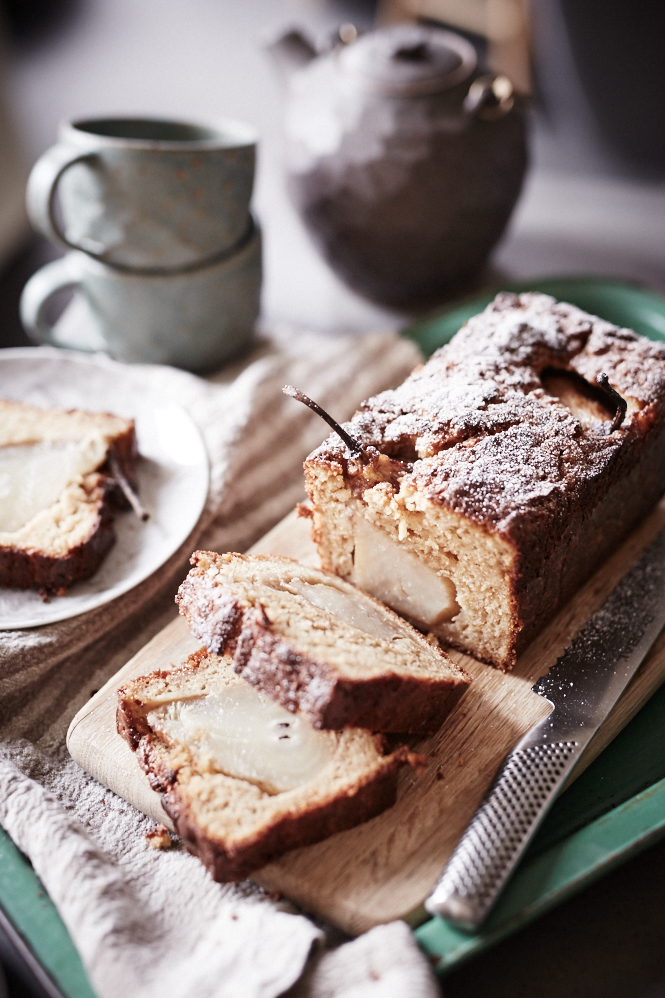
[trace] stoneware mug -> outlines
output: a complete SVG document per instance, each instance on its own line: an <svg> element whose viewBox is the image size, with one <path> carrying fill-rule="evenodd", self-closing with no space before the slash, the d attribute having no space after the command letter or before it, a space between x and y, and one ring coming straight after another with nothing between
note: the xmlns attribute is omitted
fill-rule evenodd
<svg viewBox="0 0 665 998"><path fill-rule="evenodd" d="M249 343L259 311L262 270L260 229L254 225L242 244L206 265L186 272L163 274L149 274L126 271L106 265L81 252L73 252L47 265L32 276L24 288L20 304L21 318L28 335L37 342L80 349L79 344L67 344L56 338L46 316L48 303L58 291L73 287L83 295L99 328L106 349L111 356L121 361L168 364L196 372L212 370L242 351Z"/></svg>
<svg viewBox="0 0 665 998"><path fill-rule="evenodd" d="M53 241L113 266L156 274L194 268L213 260L246 237L252 224L249 209L255 169L256 134L250 126L229 120L205 125L155 119L111 118L74 121L60 126L59 143L46 152L34 166L28 182L26 208L34 226ZM59 200L61 220L55 208Z"/></svg>

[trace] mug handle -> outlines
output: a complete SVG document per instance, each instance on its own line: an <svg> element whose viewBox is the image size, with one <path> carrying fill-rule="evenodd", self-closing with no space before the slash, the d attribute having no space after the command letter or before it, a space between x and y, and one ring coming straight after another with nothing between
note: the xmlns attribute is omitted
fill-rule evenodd
<svg viewBox="0 0 665 998"><path fill-rule="evenodd" d="M103 260L106 248L102 243L84 238L80 244L72 242L61 229L55 214L55 201L59 182L64 173L73 166L80 163L93 164L100 161L96 152L79 153L63 145L56 145L50 149L37 161L29 176L26 193L26 204L28 215L33 226L53 241L70 248L80 250L97 259Z"/></svg>
<svg viewBox="0 0 665 998"><path fill-rule="evenodd" d="M60 348L67 348L68 345L54 339L52 326L46 321L44 313L48 303L56 292L70 288L78 288L82 281L77 267L70 256L66 256L44 266L29 279L22 292L19 308L22 323L29 338L39 344L47 344ZM68 348L91 353L96 351L75 346Z"/></svg>

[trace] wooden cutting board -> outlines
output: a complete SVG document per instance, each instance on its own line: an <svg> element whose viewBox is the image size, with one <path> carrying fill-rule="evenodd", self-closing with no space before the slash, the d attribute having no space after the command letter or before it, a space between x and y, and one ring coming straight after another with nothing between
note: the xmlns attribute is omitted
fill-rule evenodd
<svg viewBox="0 0 665 998"><path fill-rule="evenodd" d="M530 690L535 680L545 673L665 523L665 506L663 502L566 607L522 656L513 672L507 675L459 653L451 653L475 679L438 734L412 743L429 757L429 764L420 778L410 772L402 774L396 806L374 819L313 846L293 851L255 874L256 882L297 902L304 910L324 916L353 935L380 923L403 917L413 925L427 917L422 904L492 780L504 756L531 726L548 714L549 705ZM159 669L172 669L199 646L181 617L176 617L95 695L71 722L67 743L71 755L90 774L151 817L168 824L157 794L152 791L132 752L115 730L116 689L126 680ZM665 679L665 631L586 752L574 775L578 775L628 722ZM317 553L309 537L309 522L291 514L252 548L253 553L284 554L310 564L318 564Z"/></svg>

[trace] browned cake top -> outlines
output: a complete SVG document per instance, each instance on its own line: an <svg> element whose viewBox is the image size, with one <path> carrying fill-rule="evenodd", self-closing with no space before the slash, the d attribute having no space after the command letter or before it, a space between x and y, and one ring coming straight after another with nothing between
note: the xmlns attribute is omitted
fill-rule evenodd
<svg viewBox="0 0 665 998"><path fill-rule="evenodd" d="M342 463L350 487L360 490L385 479L395 489L424 492L429 499L511 535L518 531L525 513L532 520L536 511L542 528L565 515L588 494L588 487L604 490L608 471L613 464L624 473L631 468L631 443L644 437L665 408L665 344L657 344L545 295L500 293L482 313L474 317L422 367L416 370L399 388L381 394L367 401L346 428L364 446L363 458L354 460L338 436L333 435L307 460ZM616 404L595 385L601 372L628 403L626 419L618 429L610 431Z"/></svg>

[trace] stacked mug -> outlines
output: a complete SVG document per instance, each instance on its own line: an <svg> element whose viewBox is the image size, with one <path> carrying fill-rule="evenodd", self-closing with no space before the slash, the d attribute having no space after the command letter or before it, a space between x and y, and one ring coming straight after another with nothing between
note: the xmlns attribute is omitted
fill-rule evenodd
<svg viewBox="0 0 665 998"><path fill-rule="evenodd" d="M23 289L20 314L28 335L37 342L68 346L55 337L47 318L49 300L64 288L75 288L85 297L109 354L122 361L164 363L195 371L211 370L241 351L250 340L259 309L261 281L261 233L249 210L255 169L256 135L249 126L236 122L202 125L150 119L95 119L63 124L58 143L35 164L28 183L27 203L30 220L40 232L71 251L35 273Z"/></svg>

